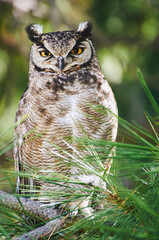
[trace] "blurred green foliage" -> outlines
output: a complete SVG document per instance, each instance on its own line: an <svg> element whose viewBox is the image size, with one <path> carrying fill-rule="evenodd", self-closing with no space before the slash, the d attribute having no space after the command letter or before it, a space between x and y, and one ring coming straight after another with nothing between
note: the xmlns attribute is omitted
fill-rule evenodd
<svg viewBox="0 0 159 240"><path fill-rule="evenodd" d="M136 70L139 66L144 74L148 85L155 99L158 100L159 88L158 80L159 78L159 35L158 31L159 15L159 2L156 0L122 0L124 1L114 0L109 1L103 0L30 0L25 1L17 0L1 0L0 3L0 133L2 133L14 125L15 114L18 102L27 85L28 76L29 53L31 44L28 39L24 29L27 24L33 23L44 24L44 32L71 29L76 29L79 22L88 20L92 22L94 26L93 33L93 40L103 72L110 83L116 96L120 116L128 120L135 120L141 124L145 125L147 121L142 111L146 110L153 115L150 105L138 82L136 74ZM13 137L13 128L0 138L0 145L2 145ZM8 151L4 157L12 158L12 151ZM0 163L5 159L2 156Z"/></svg>

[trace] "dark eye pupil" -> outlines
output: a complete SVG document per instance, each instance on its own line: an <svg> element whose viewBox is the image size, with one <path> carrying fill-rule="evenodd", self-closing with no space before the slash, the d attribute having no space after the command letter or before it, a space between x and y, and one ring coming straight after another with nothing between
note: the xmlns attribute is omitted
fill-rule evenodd
<svg viewBox="0 0 159 240"><path fill-rule="evenodd" d="M77 48L73 49L74 53L77 54L79 50L80 49Z"/></svg>
<svg viewBox="0 0 159 240"><path fill-rule="evenodd" d="M52 54L48 51L41 51L40 54L42 57L50 56Z"/></svg>

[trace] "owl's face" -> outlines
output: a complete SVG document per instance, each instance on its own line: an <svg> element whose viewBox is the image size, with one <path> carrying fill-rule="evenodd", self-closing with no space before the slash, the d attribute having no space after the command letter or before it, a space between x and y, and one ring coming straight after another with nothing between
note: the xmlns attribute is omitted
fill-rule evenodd
<svg viewBox="0 0 159 240"><path fill-rule="evenodd" d="M80 24L77 31L67 31L47 33L43 34L41 26L37 25L31 25L26 28L30 39L35 43L32 47L32 52L31 54L33 63L38 70L58 74L71 72L77 70L83 66L89 64L92 58L94 51L91 41L89 39L90 32L92 28L88 22Z"/></svg>

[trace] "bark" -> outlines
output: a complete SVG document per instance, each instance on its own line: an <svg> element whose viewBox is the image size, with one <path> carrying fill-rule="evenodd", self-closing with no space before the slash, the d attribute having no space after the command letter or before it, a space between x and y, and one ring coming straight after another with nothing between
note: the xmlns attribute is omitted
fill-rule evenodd
<svg viewBox="0 0 159 240"><path fill-rule="evenodd" d="M39 202L28 199L27 199L23 197L19 197L18 195L13 195L0 191L0 204L1 206L5 206L15 211L16 213L24 215L38 221L48 221L46 224L20 237L16 238L16 240L20 240L25 239L29 240L42 238L42 236L47 234L52 233L65 221L65 218L61 216L61 209L56 209L44 206L45 205Z"/></svg>

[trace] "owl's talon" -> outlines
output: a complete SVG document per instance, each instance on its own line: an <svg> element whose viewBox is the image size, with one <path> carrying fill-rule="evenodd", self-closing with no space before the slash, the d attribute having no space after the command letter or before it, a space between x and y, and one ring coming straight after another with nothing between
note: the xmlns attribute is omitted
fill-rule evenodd
<svg viewBox="0 0 159 240"><path fill-rule="evenodd" d="M71 219L78 214L78 210L73 210L75 211L70 212L70 215Z"/></svg>

